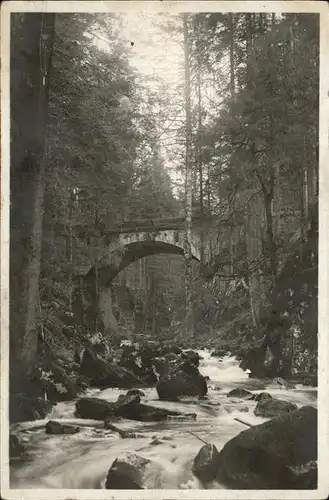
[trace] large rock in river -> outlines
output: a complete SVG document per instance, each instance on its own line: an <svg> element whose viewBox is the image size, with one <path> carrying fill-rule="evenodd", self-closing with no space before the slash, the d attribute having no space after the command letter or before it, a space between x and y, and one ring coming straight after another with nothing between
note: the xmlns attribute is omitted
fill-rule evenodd
<svg viewBox="0 0 329 500"><path fill-rule="evenodd" d="M202 397L207 394L207 383L204 377L200 373L197 367L187 359L170 370L169 370L167 374L159 380L156 388L159 398L163 400L176 401L182 396L197 396Z"/></svg>
<svg viewBox="0 0 329 500"><path fill-rule="evenodd" d="M61 422L53 421L48 421L46 425L45 430L47 434L73 434L77 433L81 430L78 426L74 426L67 424L62 424Z"/></svg>
<svg viewBox="0 0 329 500"><path fill-rule="evenodd" d="M145 472L145 468L149 461L149 460L135 453L126 453L115 460L108 472L105 487L107 489L143 489L143 479Z"/></svg>
<svg viewBox="0 0 329 500"><path fill-rule="evenodd" d="M76 410L75 412L77 417L85 419L103 420L107 417L114 416L114 403L112 403L102 399L85 397L80 399L76 402Z"/></svg>
<svg viewBox="0 0 329 500"><path fill-rule="evenodd" d="M262 397L258 402L254 411L255 415L265 417L275 417L281 414L293 411L297 409L297 406L293 403L278 399L269 397Z"/></svg>
<svg viewBox="0 0 329 500"><path fill-rule="evenodd" d="M9 437L9 453L10 459L19 457L25 453L25 448L24 446L19 439L15 434L10 434Z"/></svg>
<svg viewBox="0 0 329 500"><path fill-rule="evenodd" d="M218 470L219 462L219 453L215 445L207 443L200 449L194 460L193 467L193 473L203 482L209 482L215 479Z"/></svg>
<svg viewBox="0 0 329 500"><path fill-rule="evenodd" d="M189 417L188 413L185 415L180 412L173 411L162 408L158 408L148 405L140 404L140 395L121 395L116 402L109 402L102 399L94 398L82 398L76 402L76 416L86 419L104 420L108 417L114 419L119 417L133 420L146 422L153 421L165 421L169 417Z"/></svg>
<svg viewBox="0 0 329 500"><path fill-rule="evenodd" d="M247 429L229 441L220 452L218 464L217 480L232 489L312 489L317 488L317 473L316 469L317 451L317 410L312 407L305 406L300 409L285 414L259 425Z"/></svg>
<svg viewBox="0 0 329 500"><path fill-rule="evenodd" d="M243 388L236 388L232 390L227 394L227 397L240 398L250 398L252 395L253 394L249 391Z"/></svg>
<svg viewBox="0 0 329 500"><path fill-rule="evenodd" d="M182 352L181 357L184 358L188 359L194 366L198 367L200 359L202 359L198 353L192 350L190 350Z"/></svg>

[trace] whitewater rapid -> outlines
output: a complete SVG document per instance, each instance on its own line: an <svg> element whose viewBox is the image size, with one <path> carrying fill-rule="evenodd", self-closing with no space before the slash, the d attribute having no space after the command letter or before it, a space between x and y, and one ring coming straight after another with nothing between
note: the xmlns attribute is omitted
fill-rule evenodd
<svg viewBox="0 0 329 500"><path fill-rule="evenodd" d="M152 459L152 465L147 475L145 487L151 489L200 489L204 487L192 472L193 460L203 443L197 438L215 444L219 451L227 441L247 427L233 419L237 417L251 424L261 423L267 419L254 416L255 402L227 397L227 393L235 387L243 387L254 393L264 390L270 391L271 395L296 403L298 407L305 405L316 405L317 389L299 386L294 389L287 389L255 379L248 378L248 374L241 370L235 358L227 356L220 360L207 351L198 351L202 358L200 362L200 371L204 376L208 376L208 399L198 403L193 397L183 402L159 402L155 388L144 389L145 395L143 402L159 407L197 414L196 420L184 420L174 419L164 422L138 422L122 419L116 424L122 429L137 433L137 438L122 439L118 434L104 428L103 422L91 420L78 419L74 417L75 401L58 403L44 420L14 424L11 429L20 436L27 449L29 457L27 461L14 463L11 472L11 488L27 489L31 488L38 489L52 488L59 489L103 489L107 473L113 462L122 452L135 451L146 458ZM45 433L44 425L51 419L80 426L80 432L73 435L50 435ZM124 394L125 390L113 389L97 390L87 390L86 395L100 398L110 401L116 401L119 394ZM208 488L220 489L225 487L214 481Z"/></svg>

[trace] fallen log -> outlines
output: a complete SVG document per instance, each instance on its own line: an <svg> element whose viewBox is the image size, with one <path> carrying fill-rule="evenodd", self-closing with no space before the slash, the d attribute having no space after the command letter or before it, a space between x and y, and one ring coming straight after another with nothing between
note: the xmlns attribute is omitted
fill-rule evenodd
<svg viewBox="0 0 329 500"><path fill-rule="evenodd" d="M105 418L104 424L104 428L107 429L113 430L113 431L118 433L122 439L135 437L135 434L127 431L124 431L115 425L110 422L106 419Z"/></svg>
<svg viewBox="0 0 329 500"><path fill-rule="evenodd" d="M249 427L252 427L253 425L240 419L237 417L235 417L234 420L239 422L240 423L241 423Z"/></svg>
<svg viewBox="0 0 329 500"><path fill-rule="evenodd" d="M208 443L198 436L191 431L188 431L189 433L202 442L207 445Z"/></svg>

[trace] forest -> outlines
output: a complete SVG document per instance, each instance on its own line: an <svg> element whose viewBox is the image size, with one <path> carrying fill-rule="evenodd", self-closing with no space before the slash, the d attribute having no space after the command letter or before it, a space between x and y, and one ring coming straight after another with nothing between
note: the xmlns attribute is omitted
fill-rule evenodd
<svg viewBox="0 0 329 500"><path fill-rule="evenodd" d="M10 421L42 419L55 403L73 399L88 386L107 387L129 387L154 385L152 370L136 368L136 345L176 346L178 354L183 349L212 350L219 356L233 355L250 378L291 380L313 386L317 385L318 194L319 170L319 16L315 14L213 13L159 14L149 19L151 35L174 45L175 64L157 54L157 44L146 63L155 71L143 71L134 63L140 41L125 36L125 16L120 14L12 13L11 18L10 274ZM104 259L115 240L114 230L137 220L140 225L170 223L182 219L183 249L175 253L152 252L119 269L113 279L105 281ZM192 258L192 232L198 231L198 260ZM135 345L135 353L122 353L122 341ZM172 82L165 72L176 68ZM101 299L103 287L107 287L105 306ZM121 259L127 249L121 248L115 258Z"/></svg>

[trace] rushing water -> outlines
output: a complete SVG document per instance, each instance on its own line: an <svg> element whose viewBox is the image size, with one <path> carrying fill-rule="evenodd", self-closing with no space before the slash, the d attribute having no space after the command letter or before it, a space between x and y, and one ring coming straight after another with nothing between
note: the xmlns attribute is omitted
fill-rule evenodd
<svg viewBox="0 0 329 500"><path fill-rule="evenodd" d="M265 389L273 395L295 403L299 406L307 405L316 405L316 389L299 386L295 389L283 389L276 385L250 378L238 366L238 362L233 357L226 357L221 361L206 351L199 351L203 358L200 363L200 370L203 375L211 377L208 383L208 400L198 402L192 399L177 403L159 401L154 388L144 390L146 396L142 401L156 406L188 413L197 413L197 420L181 420L174 418L168 422L148 423L123 420L118 422L118 427L138 434L136 438L122 439L118 434L103 428L103 422L74 418L75 401L56 404L46 420L18 423L12 428L24 441L29 453L29 459L23 463L13 464L11 475L11 488L97 489L103 488L107 473L113 461L123 452L134 451L151 460L147 475L145 487L152 489L202 489L202 485L192 473L193 460L203 443L195 436L205 441L214 443L220 451L227 441L246 428L243 424L233 419L238 417L248 423L256 424L266 420L255 416L253 412L256 402L227 397L227 393L235 387L243 387L255 393ZM73 435L47 435L44 426L49 419L54 419L80 426L80 433ZM114 389L98 390L89 390L87 395L114 401L123 390ZM224 488L221 484L214 483L207 488Z"/></svg>

